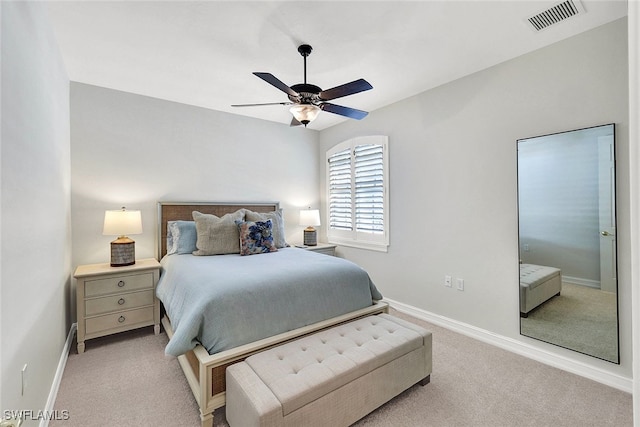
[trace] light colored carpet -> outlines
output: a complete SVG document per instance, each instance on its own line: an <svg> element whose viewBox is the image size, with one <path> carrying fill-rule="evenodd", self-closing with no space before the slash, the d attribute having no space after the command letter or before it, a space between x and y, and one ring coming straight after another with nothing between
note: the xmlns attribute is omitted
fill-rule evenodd
<svg viewBox="0 0 640 427"><path fill-rule="evenodd" d="M556 369L397 312L392 310L393 314L433 331L433 373L427 386L414 386L358 422L355 426L432 426L436 427L563 426L632 426L632 399L631 395L578 376ZM162 350L168 339L165 334L154 336L151 327L140 330L88 341L86 353L79 355L73 350L70 354L55 405L56 410L69 410L69 421L49 423L53 427L128 426L200 426L197 407L176 359L165 357ZM223 408L215 412L215 427L227 426Z"/></svg>
<svg viewBox="0 0 640 427"><path fill-rule="evenodd" d="M598 289L563 282L561 294L552 298L530 312L528 318L521 318L521 331L524 335L594 356L608 361L617 362L618 358L618 343L616 294L603 292Z"/></svg>

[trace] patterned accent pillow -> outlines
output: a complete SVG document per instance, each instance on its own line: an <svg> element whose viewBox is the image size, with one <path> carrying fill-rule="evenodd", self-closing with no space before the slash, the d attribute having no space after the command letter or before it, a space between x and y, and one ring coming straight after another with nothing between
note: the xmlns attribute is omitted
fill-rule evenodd
<svg viewBox="0 0 640 427"><path fill-rule="evenodd" d="M240 255L249 255L273 252L278 250L274 243L272 232L272 223L271 219L266 221L248 221L244 222L240 221L235 221L238 227L240 238Z"/></svg>
<svg viewBox="0 0 640 427"><path fill-rule="evenodd" d="M281 208L280 210L264 213L259 213L248 210L245 213L245 221L263 221L272 220L272 232L274 243L277 248L283 248L289 246L285 239L285 234L283 214Z"/></svg>

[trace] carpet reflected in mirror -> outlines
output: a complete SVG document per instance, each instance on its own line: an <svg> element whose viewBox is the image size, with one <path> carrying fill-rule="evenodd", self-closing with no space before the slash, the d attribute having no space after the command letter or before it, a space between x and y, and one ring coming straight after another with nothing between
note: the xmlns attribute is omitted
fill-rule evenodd
<svg viewBox="0 0 640 427"><path fill-rule="evenodd" d="M618 362L618 344L616 294L589 287L564 282L561 294L552 298L529 313L528 318L521 318L521 334L616 363Z"/></svg>

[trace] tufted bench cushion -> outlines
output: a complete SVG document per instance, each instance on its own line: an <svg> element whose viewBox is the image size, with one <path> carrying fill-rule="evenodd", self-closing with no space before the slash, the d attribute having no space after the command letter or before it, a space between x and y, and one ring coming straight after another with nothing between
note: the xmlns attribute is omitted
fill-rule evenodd
<svg viewBox="0 0 640 427"><path fill-rule="evenodd" d="M302 420L307 425L313 425L314 414L305 412L321 410L323 400L340 407L340 393L346 393L347 387L360 382L360 386L372 386L377 389L368 391L373 397L366 398L367 391L361 391L365 402L353 406L357 398L343 408L337 424L343 423L350 424L412 385L422 380L426 383L431 372L431 333L418 326L386 314L381 314L360 319L307 336L251 356L244 361L227 368L227 419L232 426L259 426L294 425ZM319 423L327 425L332 407L323 408ZM287 416L296 414L289 421Z"/></svg>
<svg viewBox="0 0 640 427"><path fill-rule="evenodd" d="M559 295L562 289L562 273L560 269L552 267L529 264L520 264L520 309L521 317L528 317L528 313L554 296Z"/></svg>
<svg viewBox="0 0 640 427"><path fill-rule="evenodd" d="M561 270L557 268L530 264L520 264L520 285L532 289L536 287L550 279L561 275Z"/></svg>

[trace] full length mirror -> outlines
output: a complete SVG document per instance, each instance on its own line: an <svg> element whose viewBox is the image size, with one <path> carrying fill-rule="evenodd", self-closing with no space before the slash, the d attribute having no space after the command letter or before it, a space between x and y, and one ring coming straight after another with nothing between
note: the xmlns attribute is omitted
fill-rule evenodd
<svg viewBox="0 0 640 427"><path fill-rule="evenodd" d="M520 280L520 332L524 335L615 363L619 363L617 291L615 199L615 128L614 123L555 134L517 140Z"/></svg>

